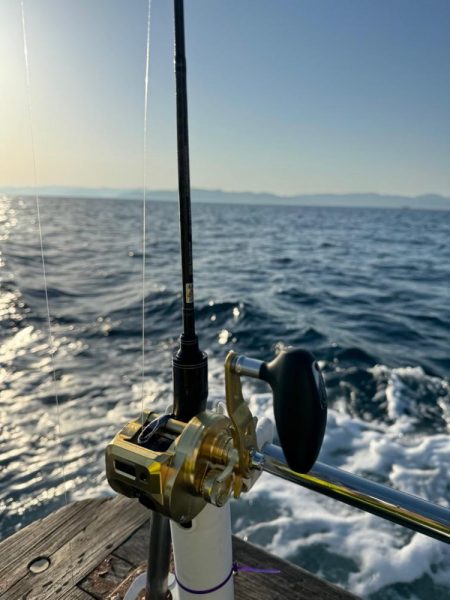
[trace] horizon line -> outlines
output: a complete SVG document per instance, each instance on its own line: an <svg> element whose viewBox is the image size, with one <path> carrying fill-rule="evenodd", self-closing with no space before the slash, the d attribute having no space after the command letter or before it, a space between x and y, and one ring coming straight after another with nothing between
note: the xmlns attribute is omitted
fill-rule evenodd
<svg viewBox="0 0 450 600"><path fill-rule="evenodd" d="M346 192L333 192L329 191L305 192L301 192L285 194L269 191L229 190L218 188L207 188L192 186L191 191L237 195L266 196L271 196L282 199L295 199L305 197L316 197L320 196L339 197L366 196L391 197L410 199L419 199L429 197L450 200L450 196L440 192L431 191L422 193L410 194L395 192L362 191ZM50 184L37 186L29 185L22 186L18 185L11 185L0 186L0 193L5 194L9 194L13 193L22 194L33 192L43 193L43 191L62 191L95 192L99 193L106 192L142 194L145 188L139 186L127 187L99 186L70 185L58 184ZM146 187L146 193L158 194L178 193L177 188L152 188Z"/></svg>

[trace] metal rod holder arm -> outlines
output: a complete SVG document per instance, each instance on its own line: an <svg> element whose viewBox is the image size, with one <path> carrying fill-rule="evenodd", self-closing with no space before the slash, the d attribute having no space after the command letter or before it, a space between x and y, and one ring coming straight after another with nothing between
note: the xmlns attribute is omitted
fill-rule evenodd
<svg viewBox="0 0 450 600"><path fill-rule="evenodd" d="M281 478L340 501L446 543L450 544L450 509L432 503L409 494L404 493L317 461L313 467L307 474L296 473L289 468L281 448L272 444L266 444L262 450L264 457L264 471Z"/></svg>

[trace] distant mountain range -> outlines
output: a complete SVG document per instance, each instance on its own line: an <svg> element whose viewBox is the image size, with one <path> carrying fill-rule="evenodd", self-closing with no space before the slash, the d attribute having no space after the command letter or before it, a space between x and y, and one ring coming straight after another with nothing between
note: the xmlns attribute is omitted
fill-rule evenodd
<svg viewBox="0 0 450 600"><path fill-rule="evenodd" d="M289 196L284 196L267 193L239 192L228 192L220 190L208 190L193 188L192 193L193 202L233 204L308 206L349 206L358 207L416 209L445 210L450 210L450 198L436 194L429 194L417 196L391 195L372 193L332 194L313 194ZM51 186L53 187L41 187L37 190L41 196L58 197L84 197L114 199L126 199L135 200L142 199L142 190L134 189L92 188ZM169 190L149 190L147 196L149 200L170 201L177 201L177 192ZM7 187L0 190L4 195L34 195L34 188L21 188Z"/></svg>

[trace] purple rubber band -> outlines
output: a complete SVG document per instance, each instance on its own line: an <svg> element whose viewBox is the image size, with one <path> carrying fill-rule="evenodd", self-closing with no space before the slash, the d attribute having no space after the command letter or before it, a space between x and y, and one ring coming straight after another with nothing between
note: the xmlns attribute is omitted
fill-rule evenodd
<svg viewBox="0 0 450 600"><path fill-rule="evenodd" d="M230 572L224 581L216 586L205 590L197 590L191 589L181 583L175 573L175 577L176 581L181 588L185 591L194 595L202 595L215 592L225 586L228 582L232 576L234 572L234 563Z"/></svg>
<svg viewBox="0 0 450 600"><path fill-rule="evenodd" d="M178 585L185 591L191 594L196 595L202 595L212 593L219 590L227 584L233 574L236 574L241 571L244 572L256 573L271 574L279 574L281 571L277 569L265 569L257 568L239 564L234 562L230 571L225 580L214 587L204 590L195 590L188 587L181 583L175 573L175 578Z"/></svg>

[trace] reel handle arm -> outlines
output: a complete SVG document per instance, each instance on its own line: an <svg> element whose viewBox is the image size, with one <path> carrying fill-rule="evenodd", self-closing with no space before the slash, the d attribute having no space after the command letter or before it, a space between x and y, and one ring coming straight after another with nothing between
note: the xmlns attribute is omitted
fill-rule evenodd
<svg viewBox="0 0 450 600"><path fill-rule="evenodd" d="M232 367L235 373L259 379L268 383L272 387L275 421L281 445L290 469L300 473L307 473L312 467L320 451L325 431L327 415L327 401L325 385L318 365L313 355L303 349L285 348L271 362L265 362L244 356L235 356Z"/></svg>

